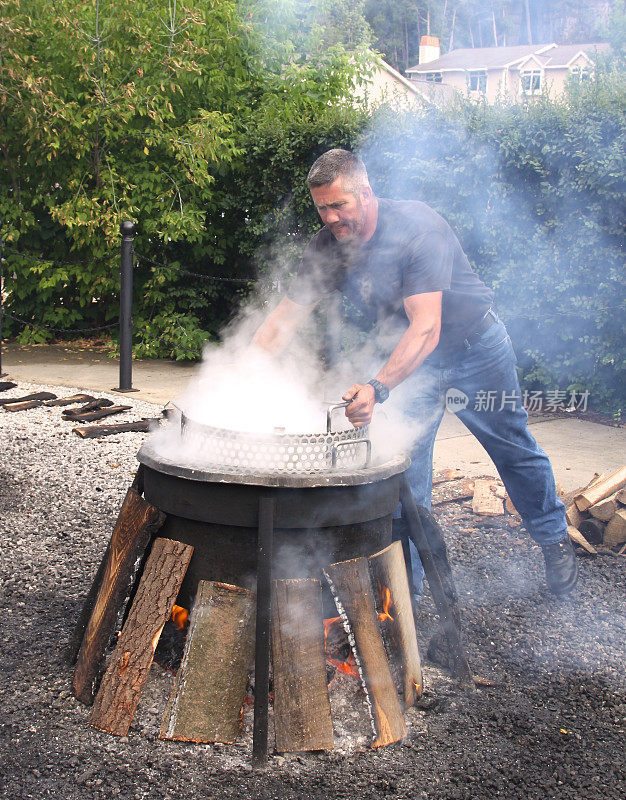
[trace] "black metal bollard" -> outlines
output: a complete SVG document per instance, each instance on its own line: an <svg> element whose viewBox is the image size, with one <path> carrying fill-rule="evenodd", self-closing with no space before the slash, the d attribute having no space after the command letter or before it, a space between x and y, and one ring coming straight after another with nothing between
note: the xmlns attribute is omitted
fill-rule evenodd
<svg viewBox="0 0 626 800"><path fill-rule="evenodd" d="M3 372L2 367L2 221L0 218L0 377L4 377L6 373Z"/></svg>
<svg viewBox="0 0 626 800"><path fill-rule="evenodd" d="M120 327L119 331L120 359L119 384L115 391L124 392L138 391L132 388L132 306L133 284L133 238L136 228L135 223L131 221L122 221L120 229L122 235L121 250L120 288Z"/></svg>

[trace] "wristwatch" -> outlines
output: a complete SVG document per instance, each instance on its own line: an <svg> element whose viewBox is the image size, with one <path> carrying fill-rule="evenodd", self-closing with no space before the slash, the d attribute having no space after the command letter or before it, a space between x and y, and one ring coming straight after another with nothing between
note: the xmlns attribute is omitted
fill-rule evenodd
<svg viewBox="0 0 626 800"><path fill-rule="evenodd" d="M388 399L390 393L390 389L384 384L375 379L372 379L367 382L374 388L375 392L375 403L382 403Z"/></svg>

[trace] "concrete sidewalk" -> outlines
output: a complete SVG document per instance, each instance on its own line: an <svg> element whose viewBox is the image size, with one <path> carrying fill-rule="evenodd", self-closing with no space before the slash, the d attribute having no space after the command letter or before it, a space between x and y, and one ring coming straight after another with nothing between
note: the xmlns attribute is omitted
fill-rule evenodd
<svg viewBox="0 0 626 800"><path fill-rule="evenodd" d="M551 459L557 481L568 491L587 482L594 472L613 472L626 463L626 429L619 429L575 418L554 418L538 416L530 419L529 424L535 437ZM57 345L23 346L11 344L3 346L2 367L12 380L49 385L69 386L91 391L109 391L119 384L119 363L105 354ZM458 468L467 476L487 474L496 475L496 470L485 450L454 415L446 412L435 444L434 469ZM162 406L179 395L197 369L197 365L163 360L146 360L133 362L133 385L139 390L131 396Z"/></svg>

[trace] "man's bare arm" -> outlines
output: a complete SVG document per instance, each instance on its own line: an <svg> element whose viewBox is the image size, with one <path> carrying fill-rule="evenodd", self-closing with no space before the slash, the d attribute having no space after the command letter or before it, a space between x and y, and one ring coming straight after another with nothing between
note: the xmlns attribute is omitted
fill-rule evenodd
<svg viewBox="0 0 626 800"><path fill-rule="evenodd" d="M408 377L438 345L441 326L442 291L409 296L405 299L404 304L409 322L409 326L398 343L387 362L375 377L379 381L392 389ZM354 384L343 396L344 400L352 399L352 403L346 408L346 414L353 425L357 428L370 422L374 406L374 388L370 385Z"/></svg>
<svg viewBox="0 0 626 800"><path fill-rule="evenodd" d="M308 318L315 305L303 306L294 302L286 297L284 297L257 330L251 343L272 354L278 353L288 345L297 330Z"/></svg>

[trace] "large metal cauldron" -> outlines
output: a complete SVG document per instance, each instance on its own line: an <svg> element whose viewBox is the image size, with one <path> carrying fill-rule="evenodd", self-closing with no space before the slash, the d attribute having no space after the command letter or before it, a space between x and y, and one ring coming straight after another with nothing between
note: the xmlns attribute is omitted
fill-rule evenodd
<svg viewBox="0 0 626 800"><path fill-rule="evenodd" d="M167 514L167 521L158 534L193 545L194 553L180 596L180 605L192 601L199 579L217 580L253 588L256 582L257 538L261 500L271 498L273 506L273 541L272 572L273 578L321 577L321 568L329 563L372 553L391 543L392 514L399 502L400 477L411 462L403 455L382 464L351 469L337 467L306 474L296 471L235 471L231 466L221 469L196 469L167 460L147 441L138 452L138 459L144 466L144 492L146 499Z"/></svg>

